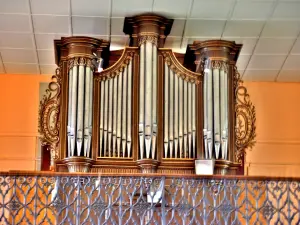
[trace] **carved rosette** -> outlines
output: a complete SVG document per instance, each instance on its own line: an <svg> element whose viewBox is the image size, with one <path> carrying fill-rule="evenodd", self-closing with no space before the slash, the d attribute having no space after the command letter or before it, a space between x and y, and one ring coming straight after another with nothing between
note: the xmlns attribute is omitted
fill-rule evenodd
<svg viewBox="0 0 300 225"><path fill-rule="evenodd" d="M158 38L156 34L141 34L138 39L138 46L142 46L141 45L147 42L149 42L157 46L158 46Z"/></svg>
<svg viewBox="0 0 300 225"><path fill-rule="evenodd" d="M164 58L164 60L170 69L180 78L188 82L195 83L196 85L200 84L201 79L202 81L203 74L194 72L189 70L181 65L179 61L176 58L176 57L171 50L162 50L162 54Z"/></svg>
<svg viewBox="0 0 300 225"><path fill-rule="evenodd" d="M236 152L235 156L237 162L241 163L243 156L248 148L252 148L255 144L256 130L255 121L256 123L256 115L255 108L251 101L250 102L250 97L247 91L246 87L243 86L243 82L240 78L240 75L235 66L235 72L234 83L236 102L235 101L236 124L235 130L236 142Z"/></svg>
<svg viewBox="0 0 300 225"><path fill-rule="evenodd" d="M57 149L59 141L59 127L60 129L59 122L60 105L61 83L61 65L56 69L56 73L52 77L52 82L50 82L42 101L40 103L39 111L39 115L38 130L40 134L40 138L42 146L48 146L48 149L51 153L51 168L54 164L54 160L58 158L58 149Z"/></svg>
<svg viewBox="0 0 300 225"><path fill-rule="evenodd" d="M137 48L130 48L132 49L126 48L120 58L115 64L99 73L96 73L94 76L96 80L97 81L101 81L108 80L114 78L122 73L124 70L129 64L133 57L136 53Z"/></svg>

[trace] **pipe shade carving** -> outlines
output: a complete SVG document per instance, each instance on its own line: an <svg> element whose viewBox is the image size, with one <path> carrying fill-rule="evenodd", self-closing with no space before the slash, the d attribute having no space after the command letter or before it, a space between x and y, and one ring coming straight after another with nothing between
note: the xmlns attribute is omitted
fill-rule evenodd
<svg viewBox="0 0 300 225"><path fill-rule="evenodd" d="M51 169L53 169L54 164L54 160L59 159L58 155L59 149L58 150L60 124L59 121L60 108L61 86L61 64L56 70L55 75L52 76L52 82L50 82L42 101L40 103L39 114L38 131L40 135L41 144L48 146L48 150L50 151L51 159Z"/></svg>
<svg viewBox="0 0 300 225"><path fill-rule="evenodd" d="M236 101L235 103L236 121L235 133L236 137L236 146L237 148L235 156L237 162L243 163L244 157L247 149L251 149L255 145L256 129L255 123L256 119L256 114L255 107L250 100L250 96L247 90L243 85L243 81L241 80L240 75L235 66L235 73L234 82Z"/></svg>
<svg viewBox="0 0 300 225"><path fill-rule="evenodd" d="M173 21L157 15L148 14L124 19L124 33L130 36L130 45L122 51L109 51L109 43L103 40L85 37L69 37L55 42L56 50L56 61L60 66L59 97L55 97L56 104L50 104L50 96L44 104L48 106L41 110L41 117L49 124L55 121L57 130L49 132L48 125L40 129L47 143L56 147L55 169L59 171L106 172L117 172L169 173L194 174L195 159L216 159L215 173L228 173L235 174L237 169L241 167L246 148L254 144L255 130L255 112L246 89L242 85L235 66L241 46L229 41L214 41L196 42L189 47L185 55L174 53L169 49L163 48L167 36L170 32ZM49 113L54 119L48 121Z"/></svg>

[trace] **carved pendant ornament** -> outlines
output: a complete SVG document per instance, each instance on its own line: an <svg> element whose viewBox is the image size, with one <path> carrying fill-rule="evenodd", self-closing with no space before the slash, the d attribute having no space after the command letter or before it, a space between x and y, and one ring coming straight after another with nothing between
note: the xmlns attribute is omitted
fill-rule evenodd
<svg viewBox="0 0 300 225"><path fill-rule="evenodd" d="M256 130L255 121L256 123L256 116L255 107L250 100L250 97L247 91L246 87L243 86L243 82L240 77L240 74L235 66L235 76L234 81L236 101L235 103L236 123L235 131L236 139L236 160L241 163L242 158L246 152L247 149L251 149L255 144Z"/></svg>
<svg viewBox="0 0 300 225"><path fill-rule="evenodd" d="M42 101L40 102L38 130L40 134L40 139L43 146L47 145L50 152L51 150L51 164L53 165L54 160L58 158L58 151L57 147L59 142L59 134L60 124L59 120L60 106L61 82L61 65L56 69L56 73L52 77L52 82L50 82Z"/></svg>

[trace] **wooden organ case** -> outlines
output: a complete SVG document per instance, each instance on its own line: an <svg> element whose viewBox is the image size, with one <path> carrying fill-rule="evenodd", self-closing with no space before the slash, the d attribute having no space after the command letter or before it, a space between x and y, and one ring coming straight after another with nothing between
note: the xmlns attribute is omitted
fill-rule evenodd
<svg viewBox="0 0 300 225"><path fill-rule="evenodd" d="M121 51L109 51L110 42L88 37L67 37L55 41L56 61L58 67L40 108L39 130L41 134L42 144L47 145L51 155L51 169L57 171L116 173L136 173L191 174L195 173L195 159L215 159L215 174L234 174L243 173L243 167L245 150L254 144L255 132L255 110L243 85L235 65L242 46L229 41L213 40L194 43L188 46L186 54L173 53L171 49L164 48L164 43L172 27L173 20L151 14L147 14L124 19L124 33L130 36L130 44Z"/></svg>

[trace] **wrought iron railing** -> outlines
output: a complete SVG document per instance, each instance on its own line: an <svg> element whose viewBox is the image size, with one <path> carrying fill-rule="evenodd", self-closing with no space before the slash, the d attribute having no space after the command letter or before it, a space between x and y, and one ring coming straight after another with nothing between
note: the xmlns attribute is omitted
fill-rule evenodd
<svg viewBox="0 0 300 225"><path fill-rule="evenodd" d="M300 224L300 186L298 179L280 178L230 177L172 176L148 175L141 174L131 175L115 175L36 173L9 172L0 174L0 224L97 224L166 224L229 224Z"/></svg>

